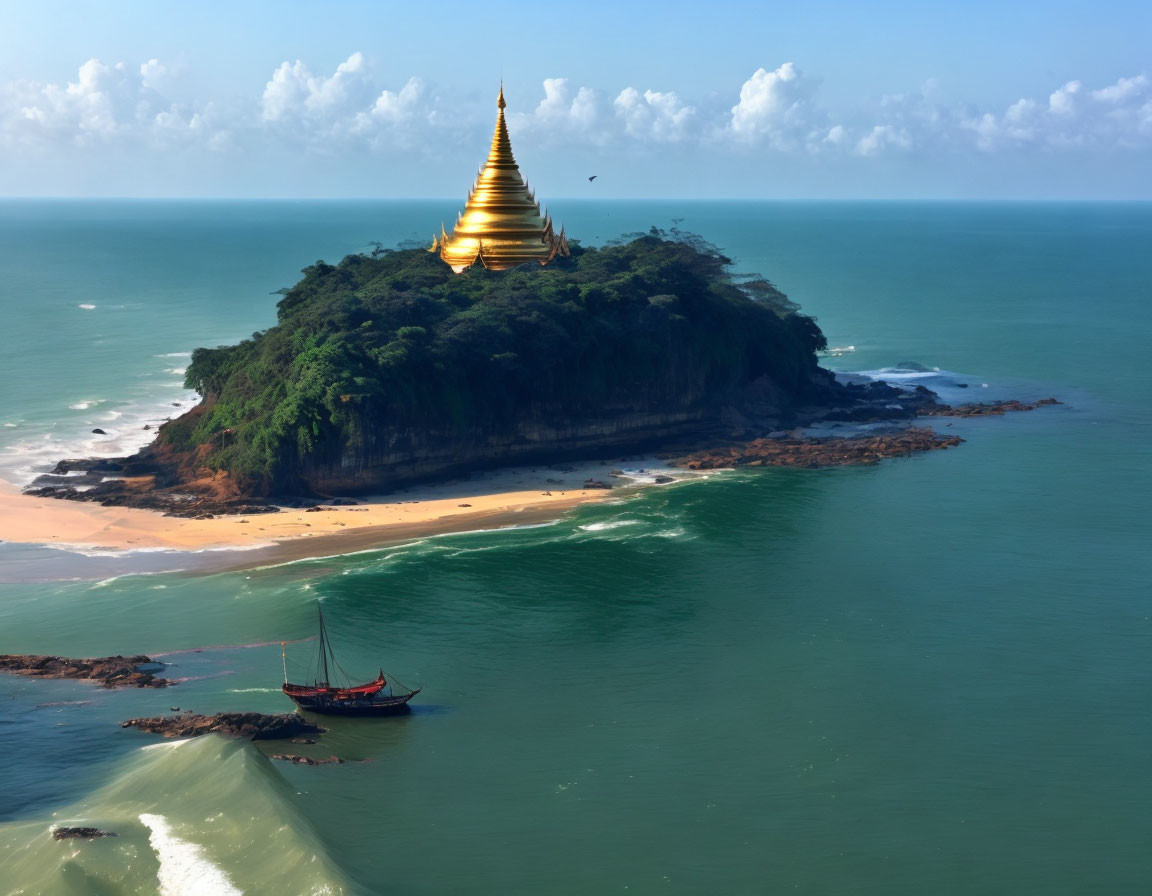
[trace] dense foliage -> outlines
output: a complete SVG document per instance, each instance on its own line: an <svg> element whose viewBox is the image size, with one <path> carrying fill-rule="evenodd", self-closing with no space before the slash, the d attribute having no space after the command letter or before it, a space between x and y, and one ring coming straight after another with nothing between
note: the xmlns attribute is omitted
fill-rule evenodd
<svg viewBox="0 0 1152 896"><path fill-rule="evenodd" d="M590 250L573 245L573 256L546 267L499 272L471 269L457 276L434 255L422 250L377 250L370 255L349 255L338 266L317 261L278 303L279 324L235 346L196 350L187 371L187 385L205 396L203 411L167 424L161 437L176 450L200 449L204 462L260 489L292 487L292 471L317 458L330 462L364 445L382 428L421 428L438 432L491 431L525 419L562 421L636 410L694 405L731 395L751 380L766 373L784 388L802 392L823 341L819 328L765 280L738 281L729 274L729 259L699 241L672 239L655 231L625 244Z"/></svg>

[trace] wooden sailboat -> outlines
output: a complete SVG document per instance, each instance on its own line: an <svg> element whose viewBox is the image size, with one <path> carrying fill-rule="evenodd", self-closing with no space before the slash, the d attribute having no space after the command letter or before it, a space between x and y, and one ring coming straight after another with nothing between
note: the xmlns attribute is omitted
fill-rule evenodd
<svg viewBox="0 0 1152 896"><path fill-rule="evenodd" d="M284 682L282 690L300 709L319 714L355 716L387 715L408 711L408 703L421 689L396 693L381 670L373 681L360 685L352 685L337 662L328 636L322 611L318 603L319 633L319 647L315 671L315 678L312 684L293 684L288 681L285 648L282 641L282 657L284 664ZM346 687L333 683L333 674L337 672L345 679Z"/></svg>

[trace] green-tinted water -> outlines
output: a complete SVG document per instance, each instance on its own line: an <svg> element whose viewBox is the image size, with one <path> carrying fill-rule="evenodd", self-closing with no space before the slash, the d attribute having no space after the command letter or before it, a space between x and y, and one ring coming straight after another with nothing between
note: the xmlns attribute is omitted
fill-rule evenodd
<svg viewBox="0 0 1152 896"><path fill-rule="evenodd" d="M1143 893L1152 874L1147 696L1151 685L1148 373L1143 360L1152 294L1152 206L1094 205L641 203L557 209L573 233L605 237L677 218L734 254L740 268L764 272L820 320L833 343L857 348L833 364L866 371L909 360L945 370L929 380L959 397L1059 395L1064 408L954 424L964 447L871 468L743 473L650 491L622 503L587 508L549 527L438 538L400 548L234 574L96 577L155 558L95 559L57 553L59 573L82 581L45 581L43 552L0 545L9 580L0 597L0 651L90 654L248 644L312 634L315 597L323 597L343 665L369 676L379 662L424 690L417 713L403 719L337 723L312 754L373 760L318 768L268 766L255 747L204 743L141 751L151 737L116 728L116 720L169 708L282 710L277 646L172 654L173 675L194 679L169 692L100 692L72 682L0 681L0 729L10 757L0 771L0 892L154 892L164 871L223 875L241 891L410 893L763 892L876 893ZM417 233L446 214L438 204L57 204L0 206L0 300L8 317L0 410L7 471L34 463L37 442L80 443L95 417L67 407L91 393L127 416L168 399L158 356L237 337L271 322L272 291L308 262ZM111 826L122 837L73 845L45 839L49 821Z"/></svg>

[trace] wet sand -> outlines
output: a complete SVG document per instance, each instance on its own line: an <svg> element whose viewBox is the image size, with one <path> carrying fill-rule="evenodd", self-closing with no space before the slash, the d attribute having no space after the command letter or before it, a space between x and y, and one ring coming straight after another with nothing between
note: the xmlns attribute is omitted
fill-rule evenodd
<svg viewBox="0 0 1152 896"><path fill-rule="evenodd" d="M614 491L582 488L585 479L607 480L617 487L634 484L631 478L609 478L606 467L597 463L555 468L514 469L493 472L467 480L410 489L391 495L365 499L353 506L329 506L317 511L282 507L281 512L200 519L169 517L153 511L23 495L17 486L0 480L0 542L102 552L144 551L217 552L212 568L237 568L352 552L431 535L545 523L580 505L609 498Z"/></svg>

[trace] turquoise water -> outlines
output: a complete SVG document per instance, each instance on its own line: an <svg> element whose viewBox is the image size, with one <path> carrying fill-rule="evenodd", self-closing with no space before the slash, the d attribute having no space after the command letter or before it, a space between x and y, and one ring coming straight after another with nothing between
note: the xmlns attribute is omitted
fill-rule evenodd
<svg viewBox="0 0 1152 896"><path fill-rule="evenodd" d="M963 447L869 468L733 474L646 492L621 503L585 508L547 527L443 537L396 548L237 573L122 575L156 567L156 557L99 558L0 544L0 652L165 652L308 637L322 596L344 666L370 675L378 663L425 689L417 712L403 719L337 723L312 754L372 761L307 769L268 763L257 746L208 741L167 749L115 722L170 707L283 711L276 645L172 653L173 675L192 679L167 692L102 692L71 682L0 681L0 733L8 750L0 771L0 893L154 893L165 875L215 874L245 893L771 893L1144 893L1152 876L1149 691L1152 686L1150 374L1145 359L1152 322L1152 206L1146 204L774 203L553 203L554 215L591 242L684 217L683 225L726 248L742 270L762 271L819 320L833 344L856 347L830 365L869 372L911 360L942 372L923 381L967 398L1060 396L1062 408L953 424ZM181 352L242 337L273 322L274 289L290 284L305 263L428 234L455 211L451 203L3 203L0 213L0 476L17 480L48 458L142 441L144 423L178 411ZM47 826L72 820L113 828L121 837L77 845L51 841Z"/></svg>

